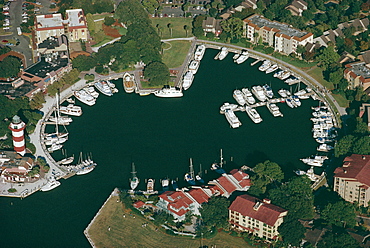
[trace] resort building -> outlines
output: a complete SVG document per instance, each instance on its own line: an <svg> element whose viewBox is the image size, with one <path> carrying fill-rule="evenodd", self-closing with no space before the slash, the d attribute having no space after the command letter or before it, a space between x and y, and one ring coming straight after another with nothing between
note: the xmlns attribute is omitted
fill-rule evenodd
<svg viewBox="0 0 370 248"><path fill-rule="evenodd" d="M365 207L369 206L370 196L370 155L351 154L353 155L345 158L342 167L335 168L334 175L334 191L336 192L345 200L352 203L357 203Z"/></svg>
<svg viewBox="0 0 370 248"><path fill-rule="evenodd" d="M32 167L34 166L34 162L32 158L28 157L23 157L14 151L0 151L0 176L2 181L15 183L18 182L28 182L31 180L28 176L28 172L31 171Z"/></svg>
<svg viewBox="0 0 370 248"><path fill-rule="evenodd" d="M308 8L308 4L305 1L301 0L294 0L285 8L290 11L292 15L297 16L302 16L302 12Z"/></svg>
<svg viewBox="0 0 370 248"><path fill-rule="evenodd" d="M185 220L186 213L190 212L191 214L196 215L200 215L199 209L202 203L207 202L212 195L210 190L205 188L197 187L187 191L184 189L176 191L167 191L159 195L159 200L156 206L160 209L170 214L174 217L175 221L181 221Z"/></svg>
<svg viewBox="0 0 370 248"><path fill-rule="evenodd" d="M261 200L246 194L237 197L232 203L229 208L229 218L228 220L232 228L238 231L250 233L261 238L263 238L269 241L273 241L277 240L279 234L278 232L278 228L283 222L283 217L287 215L288 211L282 208L272 204L268 199Z"/></svg>
<svg viewBox="0 0 370 248"><path fill-rule="evenodd" d="M370 64L366 64L366 62L359 61L357 62L356 62L345 65L346 69L344 71L344 77L349 83L348 88L353 89L357 87L362 87L365 92L370 86Z"/></svg>
<svg viewBox="0 0 370 248"><path fill-rule="evenodd" d="M251 180L249 179L249 175L243 172L236 169L235 169L230 172L230 174L225 174L217 179L215 180L209 181L209 187L212 191L212 194L217 196L219 195L223 196L227 198L235 191L248 191L251 185Z"/></svg>
<svg viewBox="0 0 370 248"><path fill-rule="evenodd" d="M212 17L207 17L204 21L203 19L202 27L204 32L207 33L212 33L216 35L214 36L219 36L220 33L221 35L222 29L220 24L221 20L222 19L216 19Z"/></svg>
<svg viewBox="0 0 370 248"><path fill-rule="evenodd" d="M306 44L313 43L313 34L308 32L303 31L293 28L289 25L267 19L260 15L256 14L244 19L244 23L245 35L248 39L255 43L256 43L261 39L262 42L265 43L274 48L275 51L280 52L286 54L297 53L296 51L298 46L306 46Z"/></svg>

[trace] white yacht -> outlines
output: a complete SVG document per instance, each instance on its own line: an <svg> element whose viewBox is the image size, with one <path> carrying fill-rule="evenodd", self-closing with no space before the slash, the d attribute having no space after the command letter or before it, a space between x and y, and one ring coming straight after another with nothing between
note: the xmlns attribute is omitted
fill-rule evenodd
<svg viewBox="0 0 370 248"><path fill-rule="evenodd" d="M287 97L289 98L285 99L285 101L290 108L294 108L295 106L293 99L291 97Z"/></svg>
<svg viewBox="0 0 370 248"><path fill-rule="evenodd" d="M263 102L267 100L267 98L262 87L259 85L255 86L252 87L252 92L256 97L259 100Z"/></svg>
<svg viewBox="0 0 370 248"><path fill-rule="evenodd" d="M191 61L191 62L188 68L191 73L192 71L193 75L194 73L195 75L198 70L200 63L199 61L195 60Z"/></svg>
<svg viewBox="0 0 370 248"><path fill-rule="evenodd" d="M271 73L275 71L279 68L277 64L274 64L268 68L265 72L267 73L265 74Z"/></svg>
<svg viewBox="0 0 370 248"><path fill-rule="evenodd" d="M123 86L126 93L130 93L134 92L135 88L135 80L134 75L131 74L127 72L123 75Z"/></svg>
<svg viewBox="0 0 370 248"><path fill-rule="evenodd" d="M247 102L247 103L252 104L254 104L256 101L251 92L248 88L243 88L242 91L244 95L244 97Z"/></svg>
<svg viewBox="0 0 370 248"><path fill-rule="evenodd" d="M325 152L329 152L330 150L334 149L334 147L329 145L325 143L323 144L322 144L317 147L317 151Z"/></svg>
<svg viewBox="0 0 370 248"><path fill-rule="evenodd" d="M274 97L274 94L271 88L268 84L264 84L266 85L263 85L263 90L267 97L271 99L272 98Z"/></svg>
<svg viewBox="0 0 370 248"><path fill-rule="evenodd" d="M224 114L227 111L225 110L229 110L233 111L236 110L239 106L236 104L231 104L227 102L223 104L220 108L220 113Z"/></svg>
<svg viewBox="0 0 370 248"><path fill-rule="evenodd" d="M97 91L95 91L94 87L90 86L86 87L83 89L89 94L95 98L98 98L99 94Z"/></svg>
<svg viewBox="0 0 370 248"><path fill-rule="evenodd" d="M315 156L313 157L300 159L302 162L307 164L313 166L321 167L326 159L328 159L328 157L326 156Z"/></svg>
<svg viewBox="0 0 370 248"><path fill-rule="evenodd" d="M259 114L256 110L257 109L252 108L248 106L246 106L245 109L247 113L254 123L258 123L262 122L262 119Z"/></svg>
<svg viewBox="0 0 370 248"><path fill-rule="evenodd" d="M78 169L76 173L76 175L82 175L86 174L90 172L95 168L97 164L89 158L85 160L82 160L82 152L80 155L79 164L76 165L76 166Z"/></svg>
<svg viewBox="0 0 370 248"><path fill-rule="evenodd" d="M265 60L262 65L258 68L260 71L265 71L271 66L271 62L269 60Z"/></svg>
<svg viewBox="0 0 370 248"><path fill-rule="evenodd" d="M279 78L283 75L284 71L282 69L281 71L277 71L279 72L274 73L273 77L275 77Z"/></svg>
<svg viewBox="0 0 370 248"><path fill-rule="evenodd" d="M298 96L294 95L291 96L291 97L294 102L295 106L297 107L301 106L301 101L300 101Z"/></svg>
<svg viewBox="0 0 370 248"><path fill-rule="evenodd" d="M231 109L226 109L225 112L225 116L229 123L232 128L237 128L242 125L241 124L241 123L235 114Z"/></svg>
<svg viewBox="0 0 370 248"><path fill-rule="evenodd" d="M72 118L65 116L60 116L58 117L54 116L50 116L49 118L49 122L50 121L56 124L61 125L69 125L73 120Z"/></svg>
<svg viewBox="0 0 370 248"><path fill-rule="evenodd" d="M243 93L239 90L234 90L233 95L234 99L237 101L239 105L243 106L247 103L246 102L244 98Z"/></svg>
<svg viewBox="0 0 370 248"><path fill-rule="evenodd" d="M292 84L300 82L300 79L295 77L291 77L293 78L289 78L285 80L285 83L290 84Z"/></svg>
<svg viewBox="0 0 370 248"><path fill-rule="evenodd" d="M60 149L64 146L61 144L52 143L52 144L51 146L47 148L48 152L52 152Z"/></svg>
<svg viewBox="0 0 370 248"><path fill-rule="evenodd" d="M61 183L54 178L55 177L50 177L45 185L40 188L41 191L49 191L59 186L60 186Z"/></svg>
<svg viewBox="0 0 370 248"><path fill-rule="evenodd" d="M96 103L96 99L85 91L86 90L80 90L78 91L74 91L74 95L77 99L83 103L84 103L89 106L91 106L95 104Z"/></svg>
<svg viewBox="0 0 370 248"><path fill-rule="evenodd" d="M108 96L112 96L113 94L111 88L107 82L108 81L97 81L99 82L95 82L95 84L94 84L97 89L103 94Z"/></svg>
<svg viewBox="0 0 370 248"><path fill-rule="evenodd" d="M278 92L281 97L286 98L290 96L291 94L288 90L284 89L280 89Z"/></svg>
<svg viewBox="0 0 370 248"><path fill-rule="evenodd" d="M59 165L66 165L71 164L74 160L74 156L70 156L71 157L69 157L64 158L56 163Z"/></svg>
<svg viewBox="0 0 370 248"><path fill-rule="evenodd" d="M171 87L167 85L168 86L164 86L162 89L154 91L154 95L158 97L182 97L183 95L182 90L176 87Z"/></svg>
<svg viewBox="0 0 370 248"><path fill-rule="evenodd" d="M283 73L282 74L280 77L281 80L284 80L288 78L291 74L289 71L286 71Z"/></svg>
<svg viewBox="0 0 370 248"><path fill-rule="evenodd" d="M74 116L81 116L82 114L82 108L79 106L71 104L70 104L66 106L60 106L59 109L60 113L61 113Z"/></svg>
<svg viewBox="0 0 370 248"><path fill-rule="evenodd" d="M194 56L194 59L199 61L202 60L204 54L206 49L205 45L199 45L196 49Z"/></svg>
<svg viewBox="0 0 370 248"><path fill-rule="evenodd" d="M186 72L186 73L183 78L183 82L182 86L184 90L187 90L192 84L194 77L193 73L190 71Z"/></svg>
<svg viewBox="0 0 370 248"><path fill-rule="evenodd" d="M244 62L248 59L249 56L248 51L244 50L238 58L233 61L236 62L238 64L240 64Z"/></svg>
<svg viewBox="0 0 370 248"><path fill-rule="evenodd" d="M68 136L64 137L58 137L58 135L56 134L52 135L54 136L48 137L44 140L45 145L53 145L54 143L57 144L61 144L65 143L68 139Z"/></svg>
<svg viewBox="0 0 370 248"><path fill-rule="evenodd" d="M216 55L215 59L223 60L228 54L228 49L226 47L222 47L220 52Z"/></svg>
<svg viewBox="0 0 370 248"><path fill-rule="evenodd" d="M279 116L283 117L283 115L279 109L279 107L274 103L267 103L267 107L271 113L272 113L274 117L279 117Z"/></svg>

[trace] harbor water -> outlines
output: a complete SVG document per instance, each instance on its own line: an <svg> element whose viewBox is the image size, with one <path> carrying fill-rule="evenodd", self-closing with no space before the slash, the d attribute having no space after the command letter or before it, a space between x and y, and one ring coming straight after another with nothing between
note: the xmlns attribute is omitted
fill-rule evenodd
<svg viewBox="0 0 370 248"><path fill-rule="evenodd" d="M226 171L246 165L251 166L266 160L277 162L283 169L287 177L293 176L293 170L298 168L307 170L308 166L298 160L316 153L317 144L312 137L311 107L319 104L311 99L302 100L302 107L291 109L284 103L276 103L285 117L273 117L265 105L257 108L263 120L261 124L254 124L245 112L235 112L243 125L236 129L231 129L224 115L219 113L220 106L225 102L236 103L232 96L233 90L260 84L270 84L276 96L278 90L282 87L296 91L297 85L289 86L271 74L259 71L258 67L262 61L253 66L249 65L255 60L250 58L239 66L232 61L233 54L229 54L224 61L213 60L218 51L208 48L192 85L182 98L158 98L153 95L142 97L124 92L121 81L115 81L119 92L110 97L100 94L96 105L89 107L78 102L83 108L83 116L73 118L73 123L67 127L70 134L64 148L69 156L74 154L76 163L81 151L85 156L90 155L98 165L91 173L81 176L75 176L67 180L61 179L61 186L49 192L38 192L24 199L0 198L0 218L3 229L1 240L1 247L90 247L82 232L115 187L128 188L132 162L135 163L137 175L141 180L138 189L145 190L145 180L149 178L155 179L155 188L160 191L160 178L178 179L179 186L186 186L183 177L189 168L189 158L193 159L195 174L202 164L204 178L208 180L217 178L218 174L208 169L212 163L219 160L220 151L222 147ZM58 160L63 157L60 151L52 155ZM49 132L54 127L48 126Z"/></svg>

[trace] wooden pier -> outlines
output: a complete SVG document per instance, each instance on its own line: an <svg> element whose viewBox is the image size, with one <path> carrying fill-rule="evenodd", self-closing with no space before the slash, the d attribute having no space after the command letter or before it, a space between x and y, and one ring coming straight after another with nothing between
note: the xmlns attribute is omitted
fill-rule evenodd
<svg viewBox="0 0 370 248"><path fill-rule="evenodd" d="M252 66L253 66L259 62L263 60L264 59L261 59L257 58L256 61L252 62L251 65Z"/></svg>

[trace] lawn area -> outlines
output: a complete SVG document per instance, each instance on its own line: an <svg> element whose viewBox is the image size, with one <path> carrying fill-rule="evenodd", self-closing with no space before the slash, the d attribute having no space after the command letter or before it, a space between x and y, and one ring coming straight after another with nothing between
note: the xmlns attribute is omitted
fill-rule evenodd
<svg viewBox="0 0 370 248"><path fill-rule="evenodd" d="M111 13L105 13L101 14L95 14L93 15L93 19L96 20L103 19L108 16L113 16L113 14Z"/></svg>
<svg viewBox="0 0 370 248"><path fill-rule="evenodd" d="M156 231L156 226L142 216L138 216L130 215L130 210L124 209L122 204L116 201L120 198L115 196L110 199L102 210L100 215L95 220L88 232L96 247L181 247L198 248L200 245L200 239L194 239L187 237L173 236L165 233L163 227ZM213 239L203 239L203 245L222 247L256 247L248 245L242 238L233 237L223 232L219 232ZM142 223L148 223L147 227L142 227ZM125 219L122 215L125 214ZM108 229L110 226L110 232Z"/></svg>
<svg viewBox="0 0 370 248"><path fill-rule="evenodd" d="M188 28L188 37L192 36L191 30L192 26L192 18L151 18L152 23L154 28L158 31L157 24L158 24L161 29L161 33L162 33L161 37L162 39L175 38L182 38L186 37L186 32L184 28L185 24ZM170 31L170 30L167 25L169 24L170 22L172 26L172 36L171 38Z"/></svg>
<svg viewBox="0 0 370 248"><path fill-rule="evenodd" d="M274 53L272 56L274 56L276 58L286 62L296 67L300 68L311 67L316 65L318 63L314 62L308 62L301 60L295 59L288 56L285 56Z"/></svg>
<svg viewBox="0 0 370 248"><path fill-rule="evenodd" d="M304 71L315 79L321 84L327 88L327 89L332 90L334 89L334 85L332 83L325 80L322 75L322 69L316 66L317 67L311 68L313 69L304 70Z"/></svg>
<svg viewBox="0 0 370 248"><path fill-rule="evenodd" d="M339 94L332 94L335 99L338 103L340 107L349 107L349 102L346 98Z"/></svg>
<svg viewBox="0 0 370 248"><path fill-rule="evenodd" d="M189 49L191 45L191 41L172 41L170 42L166 42L164 48L164 49L168 48L170 43L170 49L166 50L164 50L163 55L163 62L170 68L174 68L178 67L182 65L188 53Z"/></svg>

